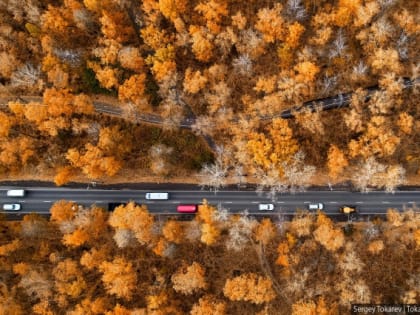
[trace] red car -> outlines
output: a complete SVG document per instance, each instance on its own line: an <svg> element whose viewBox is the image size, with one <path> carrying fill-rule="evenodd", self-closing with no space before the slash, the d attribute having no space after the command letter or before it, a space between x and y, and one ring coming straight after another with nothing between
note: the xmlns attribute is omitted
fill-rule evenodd
<svg viewBox="0 0 420 315"><path fill-rule="evenodd" d="M197 205L178 205L177 208L177 212L184 213L195 213L197 210Z"/></svg>

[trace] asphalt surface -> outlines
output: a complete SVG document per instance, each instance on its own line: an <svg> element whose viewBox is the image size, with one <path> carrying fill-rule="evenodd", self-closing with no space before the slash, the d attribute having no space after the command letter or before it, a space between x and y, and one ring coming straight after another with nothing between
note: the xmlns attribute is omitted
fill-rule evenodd
<svg viewBox="0 0 420 315"><path fill-rule="evenodd" d="M176 207L180 204L200 204L205 197L211 205L219 205L232 213L240 213L246 210L251 215L259 215L276 216L280 214L285 215L293 215L297 209L307 209L308 203L323 203L325 213L331 216L340 216L339 207L345 205L356 206L360 215L384 215L388 208L406 209L420 204L420 191L399 191L394 194L379 192L362 193L341 191L311 191L293 194L279 194L276 200L272 201L264 195L260 196L252 191L220 191L216 193L207 191L193 190L166 190L170 196L169 200L145 200L146 190L112 190L53 188L27 188L25 197L7 197L5 186L0 191L0 203L20 203L23 209L19 211L7 211L8 215L21 215L34 212L47 215L53 203L62 199L71 200L81 205L88 206L95 204L108 210L109 203L125 203L131 201L146 205L151 213L158 214L176 214ZM275 208L273 211L259 211L257 205L261 203L273 203Z"/></svg>

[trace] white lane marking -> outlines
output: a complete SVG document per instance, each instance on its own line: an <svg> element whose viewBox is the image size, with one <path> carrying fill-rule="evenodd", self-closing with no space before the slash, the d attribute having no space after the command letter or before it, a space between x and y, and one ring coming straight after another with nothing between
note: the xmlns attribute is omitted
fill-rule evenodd
<svg viewBox="0 0 420 315"><path fill-rule="evenodd" d="M338 204L337 203L336 201L332 201L328 203L334 204Z"/></svg>
<svg viewBox="0 0 420 315"><path fill-rule="evenodd" d="M46 203L51 203L53 201L46 200L48 201L42 201Z"/></svg>
<svg viewBox="0 0 420 315"><path fill-rule="evenodd" d="M224 203L228 204L232 204L234 202L230 201L227 201Z"/></svg>
<svg viewBox="0 0 420 315"><path fill-rule="evenodd" d="M412 204L416 203L414 201L409 201L408 203Z"/></svg>
<svg viewBox="0 0 420 315"><path fill-rule="evenodd" d="M256 201L252 201L253 204L258 204L260 202Z"/></svg>
<svg viewBox="0 0 420 315"><path fill-rule="evenodd" d="M383 204L389 204L391 202L387 201L382 201Z"/></svg>
<svg viewBox="0 0 420 315"><path fill-rule="evenodd" d="M95 201L95 203L103 203L105 201Z"/></svg>
<svg viewBox="0 0 420 315"><path fill-rule="evenodd" d="M286 202L282 201L278 201L275 203L281 203L282 204Z"/></svg>
<svg viewBox="0 0 420 315"><path fill-rule="evenodd" d="M362 204L364 202L360 201L356 201L357 204Z"/></svg>
<svg viewBox="0 0 420 315"><path fill-rule="evenodd" d="M179 204L181 202L177 201L172 201L172 204Z"/></svg>
<svg viewBox="0 0 420 315"><path fill-rule="evenodd" d="M310 201L305 201L304 204L306 204L310 203Z"/></svg>

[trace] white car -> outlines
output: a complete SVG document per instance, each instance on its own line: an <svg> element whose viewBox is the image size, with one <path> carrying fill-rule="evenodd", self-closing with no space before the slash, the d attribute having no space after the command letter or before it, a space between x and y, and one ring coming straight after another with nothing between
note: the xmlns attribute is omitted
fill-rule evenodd
<svg viewBox="0 0 420 315"><path fill-rule="evenodd" d="M19 204L3 204L3 210L8 211L17 211L21 209L21 205Z"/></svg>
<svg viewBox="0 0 420 315"><path fill-rule="evenodd" d="M162 192L156 193L148 192L150 193L146 193L145 198L149 200L168 200L169 198L169 194L166 192Z"/></svg>
<svg viewBox="0 0 420 315"><path fill-rule="evenodd" d="M308 209L311 210L322 210L323 208L323 204L321 203L312 203L308 205Z"/></svg>
<svg viewBox="0 0 420 315"><path fill-rule="evenodd" d="M274 210L274 205L272 204L259 204L258 208L260 211L269 210Z"/></svg>
<svg viewBox="0 0 420 315"><path fill-rule="evenodd" d="M7 193L7 197L24 197L25 195L25 190L21 189L17 189L13 190L8 190Z"/></svg>

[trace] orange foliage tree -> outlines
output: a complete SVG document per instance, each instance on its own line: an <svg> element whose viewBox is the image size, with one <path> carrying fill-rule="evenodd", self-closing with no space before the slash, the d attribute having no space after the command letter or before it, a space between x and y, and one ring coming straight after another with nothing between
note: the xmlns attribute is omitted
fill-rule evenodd
<svg viewBox="0 0 420 315"><path fill-rule="evenodd" d="M284 21L281 15L282 4L276 3L272 9L264 8L260 9L257 14L258 19L255 25L255 29L261 32L263 35L264 40L268 43L272 43L278 40L283 40L287 32L284 26Z"/></svg>
<svg viewBox="0 0 420 315"><path fill-rule="evenodd" d="M288 122L286 120L279 118L273 119L272 125L269 128L269 133L270 137L268 137L263 133L252 133L249 135L249 139L247 143L247 149L251 156L253 161L256 165L268 170L273 165L280 168L282 163L288 162L298 149L297 141L293 137L292 129L288 126Z"/></svg>
<svg viewBox="0 0 420 315"><path fill-rule="evenodd" d="M145 88L145 81L146 77L145 74L140 74L138 75L134 75L127 79L123 84L119 86L118 92L118 96L119 100L124 101L130 101L138 105L142 103L147 102L147 99L144 94Z"/></svg>
<svg viewBox="0 0 420 315"><path fill-rule="evenodd" d="M105 37L115 40L122 44L128 42L132 40L135 34L134 30L132 26L126 13L121 11L115 10L102 10L102 15L100 19L101 25L101 30Z"/></svg>
<svg viewBox="0 0 420 315"><path fill-rule="evenodd" d="M322 212L318 213L317 222L318 227L314 230L313 235L316 241L317 241L322 245L328 250L332 251L336 251L344 245L344 235L341 229L335 228L333 226L333 222Z"/></svg>
<svg viewBox="0 0 420 315"><path fill-rule="evenodd" d="M131 300L133 293L136 288L137 280L137 275L133 267L132 263L121 257L117 257L110 262L102 262L98 269L103 273L102 280L108 293L115 295L119 298L127 300Z"/></svg>
<svg viewBox="0 0 420 315"><path fill-rule="evenodd" d="M253 273L247 273L240 276L236 277L232 279L227 279L223 291L224 295L228 298L233 301L248 301L252 303L259 304L269 302L274 299L276 295L272 287L272 282L270 279L257 275Z"/></svg>
<svg viewBox="0 0 420 315"><path fill-rule="evenodd" d="M146 244L152 240L152 236L151 231L153 224L153 216L148 213L146 206L138 206L133 202L129 202L126 206L122 205L116 208L115 209L110 216L109 220L109 224L115 229L126 229L131 230L134 234L137 240L141 244Z"/></svg>
<svg viewBox="0 0 420 315"><path fill-rule="evenodd" d="M205 315L209 314L216 315L225 315L226 313L226 303L219 301L214 297L210 295L205 295L199 299L198 303L194 304L191 310L190 314L193 315Z"/></svg>
<svg viewBox="0 0 420 315"><path fill-rule="evenodd" d="M191 265L184 268L181 267L176 273L172 275L171 280L173 284L173 288L178 292L185 294L191 294L201 289L206 289L207 285L205 277L205 269L198 264L197 262L193 262Z"/></svg>
<svg viewBox="0 0 420 315"><path fill-rule="evenodd" d="M193 9L196 11L200 12L204 17L206 21L206 25L209 30L214 34L220 33L221 29L219 25L221 21L222 17L226 16L228 15L227 2L222 1L218 0L209 0L211 1L201 2Z"/></svg>
<svg viewBox="0 0 420 315"><path fill-rule="evenodd" d="M192 50L195 56L198 61L207 62L211 59L213 55L212 52L214 49L213 45L209 38L208 34L204 28L193 25L190 25L189 32L192 37L193 44L192 45Z"/></svg>
<svg viewBox="0 0 420 315"><path fill-rule="evenodd" d="M274 238L276 234L276 230L275 226L271 221L269 218L264 218L261 222L255 229L255 239L259 242L264 245L268 245L270 241Z"/></svg>
<svg viewBox="0 0 420 315"><path fill-rule="evenodd" d="M55 286L59 293L63 296L68 296L74 299L80 296L80 295L87 287L85 280L81 271L80 267L77 262L69 258L68 258L63 261L59 262L53 271L53 275L55 279Z"/></svg>
<svg viewBox="0 0 420 315"><path fill-rule="evenodd" d="M348 161L345 156L343 152L335 145L331 145L329 150L328 153L328 159L327 166L329 171L329 175L334 179L336 179L338 175L342 172L345 167L348 166Z"/></svg>

